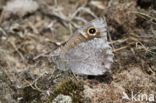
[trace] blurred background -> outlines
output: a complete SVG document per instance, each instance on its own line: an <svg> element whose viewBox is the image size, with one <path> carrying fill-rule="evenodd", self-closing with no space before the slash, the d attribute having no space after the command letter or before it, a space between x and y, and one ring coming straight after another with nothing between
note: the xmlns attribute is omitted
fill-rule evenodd
<svg viewBox="0 0 156 103"><path fill-rule="evenodd" d="M123 93L124 92L129 96L131 96L131 91L134 91L134 94L141 93L153 94L156 95L156 0L0 0L0 103L60 103L58 98L62 98L67 101L62 103L124 103L128 102L131 103L134 101L122 99ZM75 79L75 77L71 75L69 76L64 73L59 73L53 72L57 69L51 59L51 53L60 46L58 45L68 40L71 35L73 35L74 31L79 28L85 23L98 17L102 17L105 16L108 26L108 32L109 42L111 43L115 55L111 73L107 73L102 76L91 78L87 78L82 77L79 81ZM145 103L150 100L144 100L142 101L138 101L138 103Z"/></svg>

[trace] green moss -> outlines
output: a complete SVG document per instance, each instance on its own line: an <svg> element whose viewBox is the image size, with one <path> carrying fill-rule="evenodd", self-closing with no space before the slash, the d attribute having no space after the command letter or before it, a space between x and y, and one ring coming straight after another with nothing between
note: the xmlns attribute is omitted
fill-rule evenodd
<svg viewBox="0 0 156 103"><path fill-rule="evenodd" d="M61 94L68 95L72 97L73 103L83 103L84 102L84 98L82 96L82 92L84 89L82 83L74 80L70 78L67 79L63 81L63 82L59 84L57 88L54 90L53 95L49 97L49 101L52 101L56 96L57 98L57 95Z"/></svg>

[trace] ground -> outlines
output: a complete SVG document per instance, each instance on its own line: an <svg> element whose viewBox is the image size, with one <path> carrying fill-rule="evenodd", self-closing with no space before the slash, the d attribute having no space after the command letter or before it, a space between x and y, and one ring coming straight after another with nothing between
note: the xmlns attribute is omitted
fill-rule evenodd
<svg viewBox="0 0 156 103"><path fill-rule="evenodd" d="M68 95L72 97L73 103L148 103L156 103L156 1L154 0L78 0L36 0L39 6L38 9L30 13L26 13L21 15L15 13L13 14L3 8L10 0L0 0L0 103L50 103L60 94ZM67 41L77 28L81 27L84 23L98 17L102 17L105 16L108 24L108 37L114 53L114 62L110 71L101 76L82 76L59 72L51 59L51 53L60 46L58 45ZM129 100L122 98L124 94L125 93L129 98ZM146 94L147 98L141 98L141 94ZM132 98L132 93L137 95L135 99ZM155 97L153 102L152 95Z"/></svg>

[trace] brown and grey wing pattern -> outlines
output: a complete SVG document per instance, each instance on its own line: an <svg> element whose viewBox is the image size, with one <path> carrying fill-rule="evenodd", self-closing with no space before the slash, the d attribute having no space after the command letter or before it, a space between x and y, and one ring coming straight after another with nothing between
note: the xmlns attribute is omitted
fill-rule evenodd
<svg viewBox="0 0 156 103"><path fill-rule="evenodd" d="M58 49L59 52L54 56L52 58L58 69L65 71L69 70L76 74L93 75L101 75L110 68L113 61L113 55L111 47L108 42L107 39L107 25L105 20L101 18L100 19L98 18L88 23L81 28L76 31L73 35L67 42L65 45Z"/></svg>
<svg viewBox="0 0 156 103"><path fill-rule="evenodd" d="M87 31L88 30L85 30L91 26L96 28L97 30L98 28L98 33L96 34L99 34L99 37L105 40L107 40L107 24L104 18L99 18L94 20L93 20L89 22L82 27L80 28L73 34L62 48L63 49L65 50L63 51L67 51L72 48L83 42L85 42L91 39L90 38L89 36L88 38ZM97 37L96 35L95 37Z"/></svg>
<svg viewBox="0 0 156 103"><path fill-rule="evenodd" d="M104 40L99 38L95 38L95 39L85 42L87 43L82 43L72 49L70 49L67 53L60 55L56 63L60 70L70 70L74 73L76 74L93 75L101 75L110 68L111 65L113 61L113 54L111 48L108 43L108 42Z"/></svg>
<svg viewBox="0 0 156 103"><path fill-rule="evenodd" d="M79 33L78 32L74 34L66 43L63 47L61 47L62 51L63 49L65 53L67 51L74 47L83 42L86 42L88 40L86 38Z"/></svg>

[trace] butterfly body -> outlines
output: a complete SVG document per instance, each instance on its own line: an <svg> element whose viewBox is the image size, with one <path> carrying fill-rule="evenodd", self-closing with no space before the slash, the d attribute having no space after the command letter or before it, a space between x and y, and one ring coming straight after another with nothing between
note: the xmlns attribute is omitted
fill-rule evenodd
<svg viewBox="0 0 156 103"><path fill-rule="evenodd" d="M107 27L106 23L104 19L96 19L86 24L81 28L76 31L73 36L69 39L65 45L59 48L59 52L57 56L53 56L52 58L58 69L65 71L71 70L72 72L77 74L92 75L102 75L108 69L110 69L110 67L113 61L113 54L111 48L111 47L107 41L107 33L106 29Z"/></svg>

